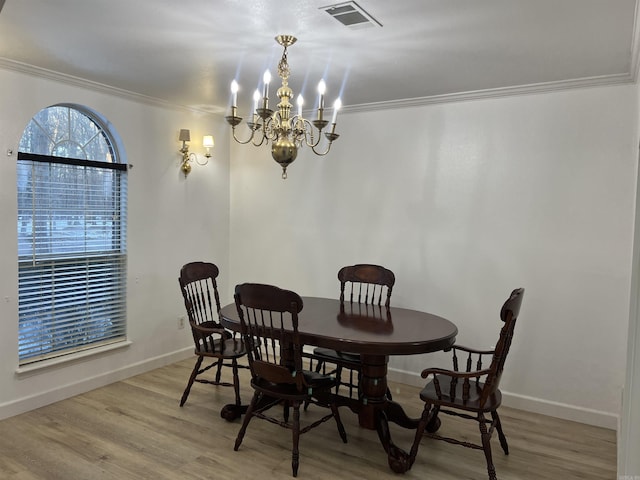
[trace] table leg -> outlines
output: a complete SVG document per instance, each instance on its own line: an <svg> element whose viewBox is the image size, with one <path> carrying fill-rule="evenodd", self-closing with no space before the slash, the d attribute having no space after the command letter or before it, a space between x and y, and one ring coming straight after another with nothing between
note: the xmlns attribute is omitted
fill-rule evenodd
<svg viewBox="0 0 640 480"><path fill-rule="evenodd" d="M360 426L370 429L377 429L377 412L385 409L386 405L386 393L387 385L386 381L388 357L384 356L361 355L362 369L360 381L361 401L360 408L358 413Z"/></svg>
<svg viewBox="0 0 640 480"><path fill-rule="evenodd" d="M409 470L411 465L408 453L394 444L391 438L388 422L390 420L406 428L417 428L418 419L409 419L400 405L387 399L386 395L387 387L387 371L388 357L384 356L361 355L362 367L362 373L360 382L362 398L362 402L359 414L359 423L363 428L376 429L382 445L388 456L388 462L391 469L397 473L403 473Z"/></svg>

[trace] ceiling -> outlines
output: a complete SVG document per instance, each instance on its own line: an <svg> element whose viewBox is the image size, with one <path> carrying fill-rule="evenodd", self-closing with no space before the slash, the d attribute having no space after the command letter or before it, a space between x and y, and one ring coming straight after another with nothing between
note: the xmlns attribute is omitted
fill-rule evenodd
<svg viewBox="0 0 640 480"><path fill-rule="evenodd" d="M289 83L296 94L302 92L310 109L314 101L317 82L324 77L327 84L327 103L340 94L345 108L351 108L448 98L470 93L510 91L515 88L554 88L579 85L635 82L637 48L635 44L636 0L356 0L359 6L381 24L357 28L345 26L322 9L333 3L329 0L0 0L0 66L70 80L84 79L117 91L210 112L226 112L230 101L229 84L234 78L239 81L239 112L249 111L252 92L259 86L263 71L268 67L274 77L282 49L273 39L277 34L292 34L299 40L287 51L291 74Z"/></svg>

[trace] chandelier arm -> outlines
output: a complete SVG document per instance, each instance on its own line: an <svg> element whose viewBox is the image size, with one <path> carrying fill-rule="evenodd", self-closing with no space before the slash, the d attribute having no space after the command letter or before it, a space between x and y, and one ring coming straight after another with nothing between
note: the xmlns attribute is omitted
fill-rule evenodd
<svg viewBox="0 0 640 480"><path fill-rule="evenodd" d="M305 135L305 144L309 147L311 147L314 151L315 153L315 149L319 145L321 140L321 136L319 134L317 138L314 143L314 137L312 132L309 136L310 136L311 141L310 142L306 134Z"/></svg>
<svg viewBox="0 0 640 480"><path fill-rule="evenodd" d="M252 129L250 137L246 140L240 140L236 135L236 131L235 127L236 126L232 127L232 131L233 137L236 142L240 144L247 144L253 140L255 135L256 130Z"/></svg>
<svg viewBox="0 0 640 480"><path fill-rule="evenodd" d="M260 146L266 142L268 144L269 141L273 141L277 139L277 135L274 129L274 125L276 125L275 116L275 112L272 115L261 119L258 124L258 129L262 128L262 135L259 143L253 142L253 146Z"/></svg>
<svg viewBox="0 0 640 480"><path fill-rule="evenodd" d="M257 147L261 146L265 141L266 140L268 141L267 135L266 135L264 131L263 130L263 134L259 137L260 139L259 143L254 137L252 137L254 141L251 144Z"/></svg>
<svg viewBox="0 0 640 480"><path fill-rule="evenodd" d="M321 140L321 132L317 130L309 120L302 118L300 120L303 126L299 131L301 132L300 137L304 139L305 144L313 149L318 146ZM316 130L318 135L317 140L314 141L314 133Z"/></svg>
<svg viewBox="0 0 640 480"><path fill-rule="evenodd" d="M326 151L322 152L320 152L316 150L317 144L312 146L311 147L312 151L317 155L320 156L324 156L328 154L330 150L331 146L333 142L331 141L330 141L327 146L327 147Z"/></svg>

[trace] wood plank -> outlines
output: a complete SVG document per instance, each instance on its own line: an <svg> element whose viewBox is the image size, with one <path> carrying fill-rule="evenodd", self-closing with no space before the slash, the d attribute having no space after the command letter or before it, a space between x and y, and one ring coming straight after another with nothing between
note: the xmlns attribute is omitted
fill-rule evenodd
<svg viewBox="0 0 640 480"><path fill-rule="evenodd" d="M240 422L228 423L219 416L220 406L233 401L233 389L195 383L185 407L179 408L179 400L195 360L188 359L0 422L0 478L10 480L59 480L110 479L199 480L215 478L258 478L267 474L271 479L291 478L291 433L275 425L256 419L252 421L239 451L232 450ZM616 435L614 431L503 407L500 412L511 455L504 456L495 437L492 441L494 461L500 479L587 480L613 479L616 475ZM341 414L350 441L346 445L341 442L334 423L328 422L301 437L299 477L307 479L375 479L393 477L375 431L359 428L357 416L342 408ZM402 479L438 480L487 479L483 452L424 438L414 467ZM474 423L444 415L441 433L477 442L479 435ZM412 415L417 416L422 408L417 388L395 383L391 385L396 400ZM408 450L413 440L413 432L391 425L395 444ZM248 402L251 396L248 371L241 370L242 398ZM311 407L300 415L303 423L313 421L323 412L318 406Z"/></svg>

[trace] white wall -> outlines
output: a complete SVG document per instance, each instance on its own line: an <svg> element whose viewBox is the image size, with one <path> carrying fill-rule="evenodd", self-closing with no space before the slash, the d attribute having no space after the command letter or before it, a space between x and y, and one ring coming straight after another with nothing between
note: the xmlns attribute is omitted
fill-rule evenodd
<svg viewBox="0 0 640 480"><path fill-rule="evenodd" d="M640 197L636 194L636 205L632 279L630 288L631 296L628 337L627 365L625 386L618 439L618 475L640 476L640 458L637 454L640 450L640 413L637 408L640 403L640 307L639 303L640 285ZM638 121L640 125L640 94L636 99L639 114ZM635 140L637 146L640 135L640 131L637 131L637 136ZM636 86L636 93L640 93L638 86Z"/></svg>
<svg viewBox="0 0 640 480"><path fill-rule="evenodd" d="M0 347L0 419L192 354L190 332L177 329L177 316L185 314L177 280L179 268L188 261L209 258L219 265L224 276L228 270L229 234L229 172L227 130L220 119L130 100L12 71L0 70L0 149L3 159L0 163ZM129 172L128 261L128 338L133 343L130 347L94 358L27 375L17 376L17 249L16 226L16 154L6 157L5 152L10 149L16 152L23 130L33 115L43 108L61 102L81 104L100 112L111 122L121 137L128 163L134 166ZM206 167L195 166L187 180L179 170L178 133L179 128L190 128L192 135L192 151L202 153L201 136L209 132L216 137L214 156Z"/></svg>
<svg viewBox="0 0 640 480"><path fill-rule="evenodd" d="M524 303L502 386L508 404L615 428L624 380L636 178L636 94L634 86L617 86L340 115L338 129L341 136L328 156L321 158L302 150L284 182L267 149L236 145L231 146L231 285L243 281L271 282L306 295L337 295L337 271L341 265L363 262L380 263L394 270L397 281L393 296L394 305L424 309L453 320L460 328L459 343L490 347L498 336L500 306L514 287L526 287ZM442 359L434 355L392 358L396 376L420 384L418 372Z"/></svg>
<svg viewBox="0 0 640 480"><path fill-rule="evenodd" d="M188 331L176 329L176 317L183 312L176 279L179 266L192 259L210 258L222 267L222 301L230 302L232 285L246 280L271 282L307 295L337 295L337 268L348 263L371 262L385 264L398 275L393 304L428 310L454 320L460 329L459 343L491 346L499 330L498 309L512 288L522 286L528 289L502 386L509 404L615 428L624 376L630 297L632 245L636 182L638 109L636 86L606 87L363 113L340 114L339 138L329 156L319 158L303 149L284 182L267 149L229 144L229 131L223 120L139 102L0 69L0 152L16 148L26 122L40 109L59 102L81 103L106 115L121 136L130 163L129 240L129 348L37 374L17 377L17 298L15 154L0 163L0 286L0 419L190 354ZM178 169L178 129L191 128L193 140L210 131L216 138L214 157L206 168L197 166L186 181ZM392 358L393 375L419 384L418 371L444 359L435 355Z"/></svg>

